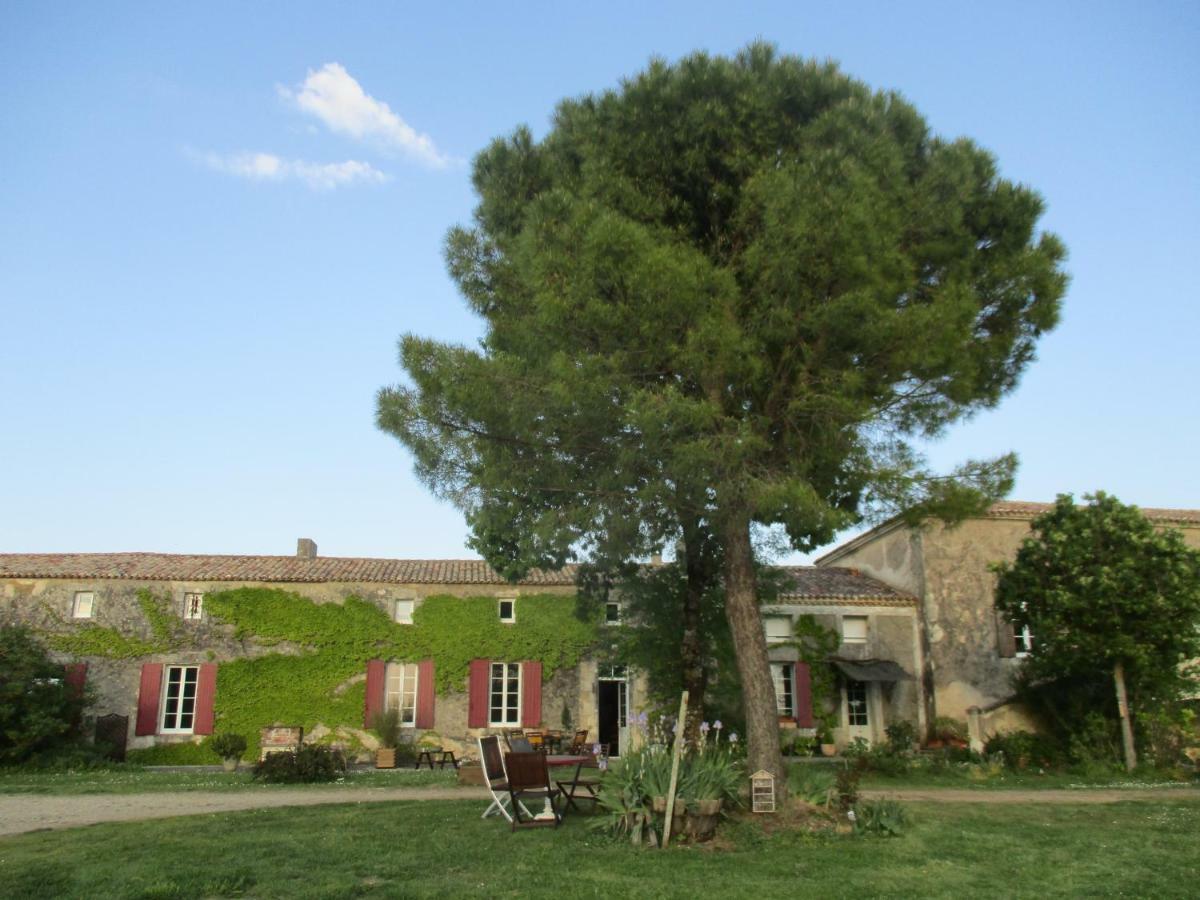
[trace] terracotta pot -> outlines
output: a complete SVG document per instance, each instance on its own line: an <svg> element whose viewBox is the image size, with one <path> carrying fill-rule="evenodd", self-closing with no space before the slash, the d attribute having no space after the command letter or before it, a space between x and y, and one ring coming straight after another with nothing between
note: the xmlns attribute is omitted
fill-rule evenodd
<svg viewBox="0 0 1200 900"><path fill-rule="evenodd" d="M375 762L376 768L382 769L387 768L396 768L396 748L380 748L376 750L376 758Z"/></svg>
<svg viewBox="0 0 1200 900"><path fill-rule="evenodd" d="M691 840L698 842L703 842L711 839L715 833L719 822L722 803L721 799L697 801L688 812L686 823L686 832Z"/></svg>
<svg viewBox="0 0 1200 900"><path fill-rule="evenodd" d="M652 798L652 810L657 813L665 813L667 804L667 798L664 796L657 796Z"/></svg>
<svg viewBox="0 0 1200 900"><path fill-rule="evenodd" d="M822 755L828 757L836 756L837 750L836 744L830 743L822 743L820 747Z"/></svg>
<svg viewBox="0 0 1200 900"><path fill-rule="evenodd" d="M696 800L690 812L702 816L714 816L718 814L722 808L723 800L719 798L715 799Z"/></svg>
<svg viewBox="0 0 1200 900"><path fill-rule="evenodd" d="M227 758L223 760L223 767L225 772L236 772L240 763L240 759L236 757L232 758Z"/></svg>

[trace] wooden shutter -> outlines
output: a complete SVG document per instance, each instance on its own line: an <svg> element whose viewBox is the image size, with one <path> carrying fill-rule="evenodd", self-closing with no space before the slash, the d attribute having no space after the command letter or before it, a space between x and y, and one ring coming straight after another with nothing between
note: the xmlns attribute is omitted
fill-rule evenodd
<svg viewBox="0 0 1200 900"><path fill-rule="evenodd" d="M1013 658L1016 654L1016 638L1013 624L998 611L995 616L997 639L997 648L999 656L1003 658Z"/></svg>
<svg viewBox="0 0 1200 900"><path fill-rule="evenodd" d="M522 706L521 723L523 727L536 727L540 725L542 720L541 702L542 698L542 665L540 661L529 661L522 663L521 680Z"/></svg>
<svg viewBox="0 0 1200 900"><path fill-rule="evenodd" d="M364 705L364 728L372 728L375 716L384 711L386 683L385 685L386 665L383 660L374 659L367 661L366 672L366 685Z"/></svg>
<svg viewBox="0 0 1200 900"><path fill-rule="evenodd" d="M72 697L77 699L82 697L86 683L87 663L72 663L64 665L65 673L65 682Z"/></svg>
<svg viewBox="0 0 1200 900"><path fill-rule="evenodd" d="M795 662L793 669L793 699L794 713L798 728L810 728L815 727L815 723L812 706L811 677L809 665L803 662Z"/></svg>
<svg viewBox="0 0 1200 900"><path fill-rule="evenodd" d="M213 663L206 663L199 666L195 713L193 724L193 733L206 735L214 733L214 704L216 685L217 665Z"/></svg>
<svg viewBox="0 0 1200 900"><path fill-rule="evenodd" d="M417 665L417 688L415 722L416 728L429 729L434 728L435 694L435 677L434 663L432 659L421 660Z"/></svg>
<svg viewBox="0 0 1200 900"><path fill-rule="evenodd" d="M139 690L135 735L152 735L157 733L160 691L161 691L163 665L159 663L149 663L142 666Z"/></svg>
<svg viewBox="0 0 1200 900"><path fill-rule="evenodd" d="M483 659L475 659L470 662L469 671L468 700L468 727L475 728L485 728L488 724L490 661Z"/></svg>

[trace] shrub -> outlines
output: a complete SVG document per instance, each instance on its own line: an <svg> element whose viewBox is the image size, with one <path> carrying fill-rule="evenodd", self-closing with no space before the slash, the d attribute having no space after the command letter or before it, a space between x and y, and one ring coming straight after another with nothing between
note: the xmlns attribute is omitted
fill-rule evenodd
<svg viewBox="0 0 1200 900"><path fill-rule="evenodd" d="M885 730L888 748L894 753L910 753L916 741L916 729L912 722L904 720L895 722L887 726Z"/></svg>
<svg viewBox="0 0 1200 900"><path fill-rule="evenodd" d="M792 795L808 804L827 807L831 806L836 795L834 772L827 765L807 764L792 765L787 776Z"/></svg>
<svg viewBox="0 0 1200 900"><path fill-rule="evenodd" d="M837 772L835 780L835 788L839 805L842 810L851 810L858 801L858 787L863 771L863 767L859 765L852 765L848 763L842 765Z"/></svg>
<svg viewBox="0 0 1200 900"><path fill-rule="evenodd" d="M1017 770L1029 767L1049 768L1058 766L1063 762L1061 750L1053 739L1047 736L1022 730L990 736L985 745L985 754L990 757L1001 753L1006 767Z"/></svg>
<svg viewBox="0 0 1200 900"><path fill-rule="evenodd" d="M247 749L248 745L246 738L239 734L227 732L215 736L211 742L212 750L223 759L240 759Z"/></svg>
<svg viewBox="0 0 1200 900"><path fill-rule="evenodd" d="M201 743L185 742L163 744L147 748L129 750L126 755L127 763L150 766L215 765L222 760L213 750L212 741L207 739Z"/></svg>
<svg viewBox="0 0 1200 900"><path fill-rule="evenodd" d="M331 782L343 776L347 768L345 757L340 751L321 745L303 745L298 751L277 752L270 754L254 767L253 778L268 783L306 783Z"/></svg>
<svg viewBox="0 0 1200 900"><path fill-rule="evenodd" d="M40 755L54 752L83 740L79 727L86 699L66 684L64 666L50 660L44 648L26 627L0 625L0 765L24 763Z"/></svg>
<svg viewBox="0 0 1200 900"><path fill-rule="evenodd" d="M939 716L934 720L934 732L937 738L944 741L964 742L968 740L968 729L965 722L951 717Z"/></svg>
<svg viewBox="0 0 1200 900"><path fill-rule="evenodd" d="M854 806L854 825L856 833L886 836L898 836L911 823L907 811L901 803L893 798L882 798L862 801Z"/></svg>

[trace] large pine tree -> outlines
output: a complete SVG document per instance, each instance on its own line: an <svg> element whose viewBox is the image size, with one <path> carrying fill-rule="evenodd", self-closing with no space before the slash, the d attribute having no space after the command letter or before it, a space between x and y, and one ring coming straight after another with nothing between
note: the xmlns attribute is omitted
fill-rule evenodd
<svg viewBox="0 0 1200 900"><path fill-rule="evenodd" d="M781 772L775 702L756 595L751 526L782 525L796 549L819 547L873 505L904 505L916 513L967 510L1008 487L1014 462L1010 455L934 478L909 443L998 400L1014 386L1040 334L1055 325L1065 284L1062 243L1035 230L1043 205L1034 191L999 178L993 157L969 141L936 139L915 109L894 93L876 93L828 64L807 62L756 43L732 59L695 54L673 64L657 62L615 90L561 102L548 135L536 142L525 127L494 143L475 159L476 221L449 234L446 250L451 273L487 331L478 349L444 345L409 335L401 340L401 359L412 385L386 389L379 395L379 424L408 444L427 483L466 509L477 549L509 576L579 554L629 558L691 528L716 540L745 703L751 767Z"/></svg>

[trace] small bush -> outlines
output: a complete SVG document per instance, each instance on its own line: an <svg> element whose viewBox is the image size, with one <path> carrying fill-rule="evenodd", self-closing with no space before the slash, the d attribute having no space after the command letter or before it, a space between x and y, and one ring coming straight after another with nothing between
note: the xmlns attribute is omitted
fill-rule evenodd
<svg viewBox="0 0 1200 900"><path fill-rule="evenodd" d="M892 798L879 798L858 803L853 807L855 832L862 834L873 834L883 836L898 836L911 823L906 809L900 802Z"/></svg>
<svg viewBox="0 0 1200 900"><path fill-rule="evenodd" d="M985 754L989 758L1001 753L1006 767L1016 770L1032 767L1037 768L1052 768L1061 765L1063 761L1061 751L1054 740L1047 736L1026 731L1016 731L990 736L985 745Z"/></svg>
<svg viewBox="0 0 1200 900"><path fill-rule="evenodd" d="M340 751L321 745L304 745L297 752L288 751L271 753L254 767L253 778L268 783L308 783L331 782L345 775L347 768L346 759Z"/></svg>
<svg viewBox="0 0 1200 900"><path fill-rule="evenodd" d="M910 753L916 741L916 729L913 723L905 720L895 722L887 726L885 730L888 748L895 754Z"/></svg>
<svg viewBox="0 0 1200 900"><path fill-rule="evenodd" d="M789 787L792 795L811 805L829 807L837 795L834 772L827 765L809 764L792 765L788 773Z"/></svg>
<svg viewBox="0 0 1200 900"><path fill-rule="evenodd" d="M211 741L212 750L223 759L240 759L245 752L248 746L246 738L239 734L228 732L215 736Z"/></svg>
<svg viewBox="0 0 1200 900"><path fill-rule="evenodd" d="M934 720L934 732L937 738L944 741L964 742L968 740L968 728L966 722L951 717L939 716Z"/></svg>
<svg viewBox="0 0 1200 900"><path fill-rule="evenodd" d="M858 787L863 771L863 766L845 764L836 771L835 788L839 805L842 810L849 810L855 806L858 801Z"/></svg>

